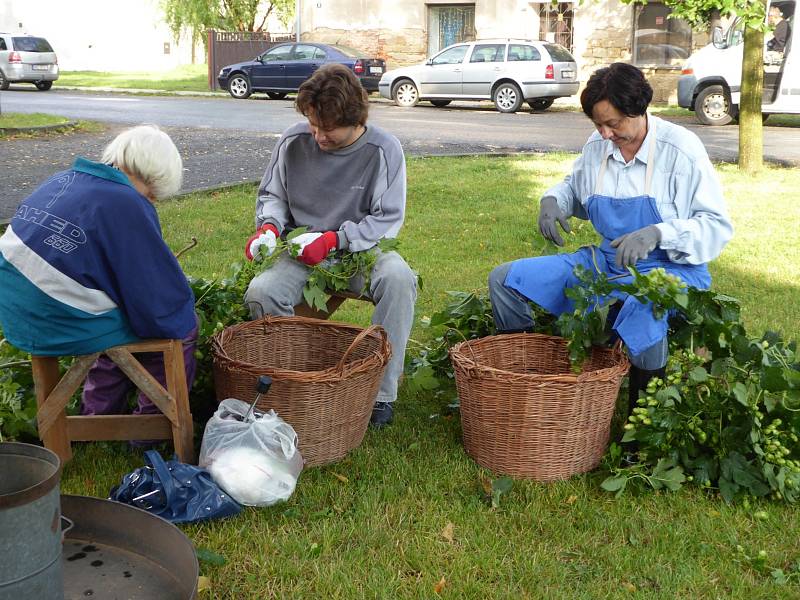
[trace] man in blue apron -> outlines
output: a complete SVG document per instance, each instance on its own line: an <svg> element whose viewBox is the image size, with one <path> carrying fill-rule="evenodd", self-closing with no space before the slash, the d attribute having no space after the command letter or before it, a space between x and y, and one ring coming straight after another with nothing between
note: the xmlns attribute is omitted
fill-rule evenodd
<svg viewBox="0 0 800 600"><path fill-rule="evenodd" d="M599 269L624 284L633 280L626 268L633 265L642 273L660 267L694 287L706 289L712 284L706 263L717 257L734 232L725 207L721 186L706 151L697 136L684 128L647 114L653 91L640 70L630 64L616 63L593 73L580 97L583 111L597 127L574 164L572 173L545 193L540 204L539 229L543 236L560 246L564 244L556 224L569 233L568 217L588 218L603 239L599 247L584 247L573 253L522 259L498 266L489 276L489 291L498 332L531 331L533 324L529 301L556 315L573 311L573 304L563 290L578 283L572 269L579 264L591 270ZM609 314L609 321L626 346L631 362L629 402L633 405L651 378L663 375L667 359L667 318L655 319L651 304L643 304L633 297L620 296Z"/></svg>

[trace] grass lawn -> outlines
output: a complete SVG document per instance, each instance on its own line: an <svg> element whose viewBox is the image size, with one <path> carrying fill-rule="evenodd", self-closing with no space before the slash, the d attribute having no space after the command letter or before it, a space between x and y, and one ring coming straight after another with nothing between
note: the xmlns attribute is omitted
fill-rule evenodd
<svg viewBox="0 0 800 600"><path fill-rule="evenodd" d="M33 138L44 138L71 134L75 132L95 133L105 130L105 125L92 121L80 120L76 121L60 116L41 113L3 113L0 117L0 139ZM57 126L54 128L25 130L21 131L9 131L9 129L30 128L42 127L45 126Z"/></svg>
<svg viewBox="0 0 800 600"><path fill-rule="evenodd" d="M0 129L11 128L38 127L52 125L60 125L69 122L69 118L41 113L5 113L0 114Z"/></svg>
<svg viewBox="0 0 800 600"><path fill-rule="evenodd" d="M800 581L779 585L768 574L754 570L736 549L739 544L750 557L766 549L768 567L789 570L800 557L800 524L794 507L766 502L729 506L716 497L694 490L614 498L598 488L602 475L588 474L550 485L518 480L496 511L484 502L481 478L490 476L462 451L459 417L446 416L444 407L451 399L401 390L395 425L381 432L369 431L361 447L340 463L303 472L294 496L286 503L263 509L246 509L238 518L183 528L198 547L209 549L228 560L223 566L203 564L200 570L212 581L208 597L239 599L290 598L567 598L800 598ZM550 154L507 158L416 158L408 160L408 215L401 237L401 252L425 279L416 317L429 315L445 303L446 291L484 288L488 271L501 262L538 253L545 242L535 231L537 201L543 191L569 171L574 155ZM742 299L744 319L753 336L770 327L796 339L800 310L800 269L795 258L800 246L800 207L790 200L800 185L800 170L769 168L758 178L743 177L732 165L719 165L737 235L711 267L716 289ZM159 206L167 241L178 250L194 235L201 243L181 259L187 273L198 276L227 273L230 264L241 259L243 242L252 230L255 186L245 186L190 196ZM119 444L76 445L76 458L64 468L63 492L104 496L124 473L141 464L141 455ZM345 303L335 318L367 325L370 313L360 302ZM590 224L574 222L569 250L596 239ZM417 326L411 336L423 340L426 332ZM753 517L756 510L766 510L766 520Z"/></svg>
<svg viewBox="0 0 800 600"><path fill-rule="evenodd" d="M169 71L117 72L82 71L62 71L55 85L125 88L150 89L169 91L209 91L207 76L207 65L203 64L181 66Z"/></svg>

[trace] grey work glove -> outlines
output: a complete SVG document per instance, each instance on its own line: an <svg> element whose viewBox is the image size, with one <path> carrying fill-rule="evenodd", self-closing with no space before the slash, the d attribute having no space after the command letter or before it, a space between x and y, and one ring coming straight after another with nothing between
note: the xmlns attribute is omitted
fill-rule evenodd
<svg viewBox="0 0 800 600"><path fill-rule="evenodd" d="M543 196L540 202L540 211L538 221L539 231L544 237L559 246L564 246L564 241L558 231L556 221L567 234L571 231L566 216L559 207L556 198L552 196Z"/></svg>
<svg viewBox="0 0 800 600"><path fill-rule="evenodd" d="M615 261L617 265L622 267L633 266L639 260L646 258L649 253L656 248L661 238L661 231L654 225L650 225L619 237L611 242L611 246L617 249Z"/></svg>

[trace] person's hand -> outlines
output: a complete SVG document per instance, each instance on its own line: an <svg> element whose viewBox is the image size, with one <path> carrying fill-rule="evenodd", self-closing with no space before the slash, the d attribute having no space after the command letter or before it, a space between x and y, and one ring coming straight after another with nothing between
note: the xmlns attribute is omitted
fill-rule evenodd
<svg viewBox="0 0 800 600"><path fill-rule="evenodd" d="M540 202L540 210L538 224L540 233L547 239L559 246L564 246L564 241L558 231L556 221L567 234L571 231L566 217L559 207L556 198L552 196L544 196Z"/></svg>
<svg viewBox="0 0 800 600"><path fill-rule="evenodd" d="M639 260L646 258L649 253L655 249L661 239L661 234L659 229L654 225L650 225L617 238L611 242L611 246L617 249L615 259L617 266L632 266Z"/></svg>
<svg viewBox="0 0 800 600"><path fill-rule="evenodd" d="M270 256L275 250L277 243L278 231L274 225L265 223L247 241L245 248L245 255L248 261L252 261L259 253L263 253L263 257Z"/></svg>
<svg viewBox="0 0 800 600"><path fill-rule="evenodd" d="M312 266L317 264L325 258L331 250L335 249L337 245L337 236L336 232L330 231L323 233L318 232L301 234L291 239L291 243L297 247L299 251L296 258L307 265Z"/></svg>

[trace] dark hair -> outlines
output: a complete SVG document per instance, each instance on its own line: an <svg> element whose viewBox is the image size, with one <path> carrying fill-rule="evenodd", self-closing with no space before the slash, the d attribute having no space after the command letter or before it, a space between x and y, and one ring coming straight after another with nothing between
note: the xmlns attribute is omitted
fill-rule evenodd
<svg viewBox="0 0 800 600"><path fill-rule="evenodd" d="M295 105L297 110L307 118L311 112L320 126L325 129L366 124L369 106L367 93L354 73L347 66L336 63L326 65L317 69L311 77L300 86Z"/></svg>
<svg viewBox="0 0 800 600"><path fill-rule="evenodd" d="M580 99L583 111L591 119L593 115L593 108L598 102L606 100L617 110L628 116L634 117L644 115L653 95L652 88L645 78L641 70L630 64L616 62L607 67L599 69L592 74L581 94Z"/></svg>

